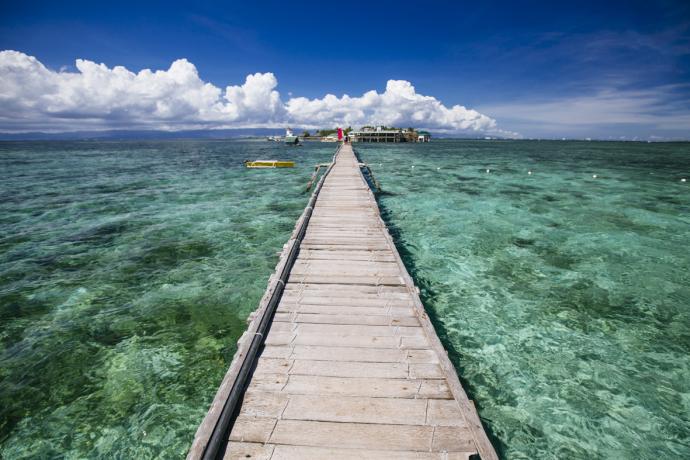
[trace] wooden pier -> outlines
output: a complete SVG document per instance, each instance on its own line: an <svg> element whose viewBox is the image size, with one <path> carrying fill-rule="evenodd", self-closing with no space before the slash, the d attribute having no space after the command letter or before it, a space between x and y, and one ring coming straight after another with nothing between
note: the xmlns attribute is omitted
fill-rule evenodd
<svg viewBox="0 0 690 460"><path fill-rule="evenodd" d="M197 432L187 459L467 459L477 454L483 460L497 459L473 405L465 393L455 371L424 310L413 283L380 216L376 200L361 171L359 162L349 144L339 147L332 164L320 180L283 253L266 292L238 346L238 350L207 415Z"/></svg>

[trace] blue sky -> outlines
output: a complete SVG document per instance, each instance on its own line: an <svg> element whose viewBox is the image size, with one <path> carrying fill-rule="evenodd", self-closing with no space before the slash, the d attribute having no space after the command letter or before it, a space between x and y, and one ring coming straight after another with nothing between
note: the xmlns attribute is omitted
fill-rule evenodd
<svg viewBox="0 0 690 460"><path fill-rule="evenodd" d="M415 3L389 2L345 3L229 2L25 2L3 2L0 13L0 49L24 52L53 71L76 72L75 59L85 59L111 67L122 66L135 73L145 68L168 70L172 62L183 57L195 66L201 80L222 89L229 85L242 85L249 73L273 73L281 100L299 97L321 100L326 94L360 96L371 89L383 94L388 80L405 80L414 85L415 95L432 96L449 109L458 104L495 120L495 128L485 123L473 124L471 129L514 132L526 137L665 138L689 138L690 134L690 3L669 1L645 2L508 2L433 2ZM424 115L428 125L452 131L461 125L457 114L452 122L438 120L446 115ZM367 104L366 115L388 121L388 116ZM338 119L331 112L316 118L314 124ZM109 126L106 116L98 127ZM14 99L35 97L23 93ZM15 130L21 123L5 124ZM55 129L69 128L63 121Z"/></svg>

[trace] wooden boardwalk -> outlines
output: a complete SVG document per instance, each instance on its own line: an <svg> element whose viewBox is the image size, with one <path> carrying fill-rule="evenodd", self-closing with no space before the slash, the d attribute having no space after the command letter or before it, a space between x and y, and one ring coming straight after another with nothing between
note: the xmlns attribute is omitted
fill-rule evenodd
<svg viewBox="0 0 690 460"><path fill-rule="evenodd" d="M346 144L340 148L331 167L324 176L284 252L268 290L245 335L239 342L238 352L208 414L199 429L188 458L267 459L465 459L478 453L484 460L497 458L471 402L467 397L428 318L378 210L377 202L362 174L352 148ZM235 407L228 407L226 400L240 385L241 365L252 358L251 369ZM221 443L217 453L208 448L214 426ZM232 411L228 428L216 428L224 407L226 416ZM251 340L263 342L253 359L248 351ZM271 327L264 341L261 319ZM271 313L271 298L279 294Z"/></svg>

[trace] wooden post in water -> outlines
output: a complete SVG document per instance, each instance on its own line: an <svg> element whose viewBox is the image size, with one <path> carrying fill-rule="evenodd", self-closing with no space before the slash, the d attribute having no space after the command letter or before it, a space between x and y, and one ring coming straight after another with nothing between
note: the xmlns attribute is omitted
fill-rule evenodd
<svg viewBox="0 0 690 460"><path fill-rule="evenodd" d="M484 460L498 459L472 403L468 398L425 311L412 281L380 216L376 200L365 179L350 144L340 146L333 161L318 184L287 245L253 319L238 344L238 350L212 404L195 437L188 458L320 459L324 458L419 459L465 459L478 454Z"/></svg>

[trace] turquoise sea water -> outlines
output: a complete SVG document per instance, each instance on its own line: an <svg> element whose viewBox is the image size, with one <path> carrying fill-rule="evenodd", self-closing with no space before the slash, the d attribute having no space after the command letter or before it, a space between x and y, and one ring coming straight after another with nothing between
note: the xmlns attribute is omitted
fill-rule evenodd
<svg viewBox="0 0 690 460"><path fill-rule="evenodd" d="M357 148L384 187L379 202L442 338L502 456L509 459L614 458L686 458L690 456L690 183L689 145L577 142L437 141L424 145L364 145ZM302 191L315 163L329 161L334 144L309 144L293 149L264 141L173 141L165 142L44 142L0 143L0 458L182 458L233 354L247 315L255 308L282 247L309 196ZM242 159L296 158L299 166L292 170L245 170Z"/></svg>
<svg viewBox="0 0 690 460"><path fill-rule="evenodd" d="M265 142L172 142L0 143L0 322L0 458L182 458L229 363L248 314L256 307L278 258L275 254L286 242L309 197L302 192L313 164L332 155L332 145L292 149ZM296 170L246 170L241 160L277 156L284 158L302 157Z"/></svg>

